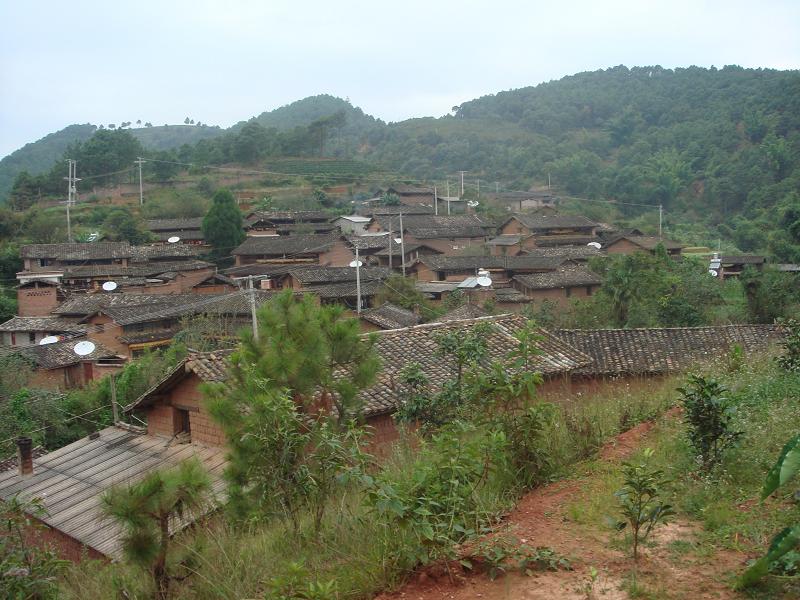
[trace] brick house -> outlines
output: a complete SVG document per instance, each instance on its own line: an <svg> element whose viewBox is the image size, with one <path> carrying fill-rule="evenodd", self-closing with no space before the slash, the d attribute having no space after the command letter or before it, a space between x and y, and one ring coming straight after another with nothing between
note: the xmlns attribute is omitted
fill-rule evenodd
<svg viewBox="0 0 800 600"><path fill-rule="evenodd" d="M521 239L517 243L520 249L555 246L584 245L590 242L599 241L597 234L598 224L583 216L578 215L515 214L511 216L499 227L499 236L517 236Z"/></svg>
<svg viewBox="0 0 800 600"><path fill-rule="evenodd" d="M660 238L656 236L650 236L631 234L623 234L608 239L603 246L605 251L609 254L632 254L636 252L645 252L654 253L658 246L662 244L669 256L677 257L681 255L683 247L680 243L671 240Z"/></svg>
<svg viewBox="0 0 800 600"><path fill-rule="evenodd" d="M49 315L40 317L13 317L0 325L0 341L2 345L14 347L27 346L39 344L44 337L55 336L66 338L77 337L85 334L87 327L65 318Z"/></svg>
<svg viewBox="0 0 800 600"><path fill-rule="evenodd" d="M61 391L83 387L89 383L117 370L123 366L124 359L111 350L98 343L89 355L80 356L74 352L74 347L79 339L72 340L43 345L26 346L18 349L18 353L29 360L34 369L33 374L28 383L33 387Z"/></svg>
<svg viewBox="0 0 800 600"><path fill-rule="evenodd" d="M444 254L451 255L459 253L466 248L474 246L482 246L495 232L495 225L486 221L475 215L407 215L403 214L403 238L406 244L421 244ZM399 217L387 216L376 216L370 228L371 231L391 231L399 237Z"/></svg>
<svg viewBox="0 0 800 600"><path fill-rule="evenodd" d="M588 297L594 294L599 288L602 282L601 277L583 266L572 263L563 265L554 270L546 272L526 274L518 274L513 277L513 287L532 301L551 300L563 305L569 303L571 299Z"/></svg>
<svg viewBox="0 0 800 600"><path fill-rule="evenodd" d="M333 266L347 266L354 258L354 253L341 235L317 234L310 234L304 235L299 234L287 236L269 236L249 237L232 252L237 267L257 263L274 264L292 264L299 265L303 264Z"/></svg>
<svg viewBox="0 0 800 600"><path fill-rule="evenodd" d="M386 189L385 194L397 196L402 204L411 206L420 205L432 207L434 204L434 188L425 186L417 186L402 184L396 184Z"/></svg>
<svg viewBox="0 0 800 600"><path fill-rule="evenodd" d="M460 256L430 255L419 258L412 266L411 273L420 281L428 282L441 281L450 281L459 282L469 277L475 277L479 270L485 270L489 272L494 287L510 285L511 280L517 274L548 272L553 271L569 260L563 256Z"/></svg>
<svg viewBox="0 0 800 600"><path fill-rule="evenodd" d="M190 218L154 219L146 220L146 227L157 240L158 244L166 244L171 237L179 237L181 242L185 244L201 246L206 244L202 230L203 217L192 217Z"/></svg>

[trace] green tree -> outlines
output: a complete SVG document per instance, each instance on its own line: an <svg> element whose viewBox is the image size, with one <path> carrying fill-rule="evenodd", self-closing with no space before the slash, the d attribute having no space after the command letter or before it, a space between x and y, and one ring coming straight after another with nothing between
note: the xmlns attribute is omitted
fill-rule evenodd
<svg viewBox="0 0 800 600"><path fill-rule="evenodd" d="M204 218L202 228L205 239L211 246L213 254L217 259L227 256L244 240L245 236L242 226L242 216L232 193L226 189L220 189L214 195L211 208Z"/></svg>
<svg viewBox="0 0 800 600"><path fill-rule="evenodd" d="M113 487L102 495L101 501L104 512L124 529L122 543L126 557L132 562L148 570L152 577L156 590L156 597L162 600L168 599L171 576L168 569L168 560L173 531L169 527L188 515L199 517L210 507L212 500L211 479L198 460L186 460L176 468L153 471L136 483Z"/></svg>
<svg viewBox="0 0 800 600"><path fill-rule="evenodd" d="M150 234L143 227L140 221L137 220L127 208L117 208L110 212L103 223L103 227L109 240L116 241L127 241L134 245L140 245L150 240Z"/></svg>

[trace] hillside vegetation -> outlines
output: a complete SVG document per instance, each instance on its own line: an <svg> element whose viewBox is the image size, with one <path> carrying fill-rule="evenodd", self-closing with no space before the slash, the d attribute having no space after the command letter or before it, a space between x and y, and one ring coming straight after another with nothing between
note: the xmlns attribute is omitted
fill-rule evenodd
<svg viewBox="0 0 800 600"><path fill-rule="evenodd" d="M735 67L671 69L621 66L577 75L531 87L508 91L465 102L442 118L422 118L387 124L369 116L346 101L326 95L308 98L239 123L226 131L208 128L215 135L188 146L166 134L158 143L161 149L182 146L170 156L197 165L259 166L278 157L330 157L360 160L411 179L437 181L465 169L471 184L477 178L506 189L525 189L551 181L561 194L665 208L667 230L691 243L715 244L718 238L744 252L766 252L782 262L800 262L800 72ZM641 215L643 208L622 206L613 218ZM142 139L145 153L156 141Z"/></svg>

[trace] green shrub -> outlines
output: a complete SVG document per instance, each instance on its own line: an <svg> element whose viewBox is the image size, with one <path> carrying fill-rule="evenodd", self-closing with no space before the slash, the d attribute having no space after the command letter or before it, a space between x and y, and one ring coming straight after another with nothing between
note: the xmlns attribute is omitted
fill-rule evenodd
<svg viewBox="0 0 800 600"><path fill-rule="evenodd" d="M736 411L735 405L728 396L728 389L713 379L707 379L701 376L693 375L689 377L687 387L677 388L683 397L682 401L685 414L684 420L687 426L689 439L696 453L702 470L708 471L720 462L724 452L735 443L743 432L733 430L733 421Z"/></svg>

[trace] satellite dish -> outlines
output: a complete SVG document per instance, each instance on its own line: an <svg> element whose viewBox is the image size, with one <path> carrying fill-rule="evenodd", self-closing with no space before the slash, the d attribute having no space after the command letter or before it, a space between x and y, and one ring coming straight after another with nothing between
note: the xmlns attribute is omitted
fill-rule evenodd
<svg viewBox="0 0 800 600"><path fill-rule="evenodd" d="M400 238L394 238L394 242L397 244L401 244L402 243L402 239Z"/></svg>
<svg viewBox="0 0 800 600"><path fill-rule="evenodd" d="M168 243L173 244L178 242L182 239L178 236L172 236L167 239L167 241Z"/></svg>
<svg viewBox="0 0 800 600"><path fill-rule="evenodd" d="M477 284L483 287L487 287L491 286L492 282L491 278L486 276L481 276L477 278Z"/></svg>
<svg viewBox="0 0 800 600"><path fill-rule="evenodd" d="M50 335L52 336L47 336L41 339L39 343L39 345L46 345L56 343L60 340L57 336L54 336Z"/></svg>
<svg viewBox="0 0 800 600"><path fill-rule="evenodd" d="M471 207L472 208L476 207L480 204L479 203L478 201L470 200L472 201L467 201L467 206Z"/></svg>
<svg viewBox="0 0 800 600"><path fill-rule="evenodd" d="M362 261L358 261L354 260L349 263L350 268L351 267L359 267L363 266L363 262Z"/></svg>
<svg viewBox="0 0 800 600"><path fill-rule="evenodd" d="M716 277L718 276L718 272L715 270L711 269L710 268L708 272L711 276Z"/></svg>
<svg viewBox="0 0 800 600"><path fill-rule="evenodd" d="M598 242L589 242L587 245L587 246L599 249L601 248L601 244Z"/></svg>
<svg viewBox="0 0 800 600"><path fill-rule="evenodd" d="M96 345L90 341L80 341L73 347L73 351L80 356L85 356L91 354L96 349Z"/></svg>
<svg viewBox="0 0 800 600"><path fill-rule="evenodd" d="M102 289L105 291L110 292L115 290L118 286L117 282L111 281L107 281L102 284Z"/></svg>

